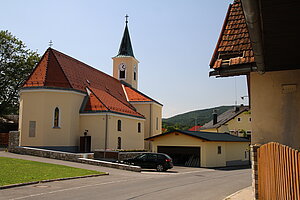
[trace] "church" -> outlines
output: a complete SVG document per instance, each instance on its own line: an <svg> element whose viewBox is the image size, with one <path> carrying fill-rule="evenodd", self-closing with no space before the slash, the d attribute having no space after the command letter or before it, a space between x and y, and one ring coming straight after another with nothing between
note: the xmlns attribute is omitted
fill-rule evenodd
<svg viewBox="0 0 300 200"><path fill-rule="evenodd" d="M125 28L118 53L113 59L113 76L104 73L88 65L50 47L46 51L33 71L24 83L20 91L19 129L20 133L20 146L26 146L67 151L77 151L80 144L80 136L86 134L91 137L91 150L101 149L146 150L151 151L151 146L149 142L144 139L161 133L162 121L162 104L149 97L138 90L139 70L139 61L135 58L132 47L128 27L128 21L126 20Z"/></svg>

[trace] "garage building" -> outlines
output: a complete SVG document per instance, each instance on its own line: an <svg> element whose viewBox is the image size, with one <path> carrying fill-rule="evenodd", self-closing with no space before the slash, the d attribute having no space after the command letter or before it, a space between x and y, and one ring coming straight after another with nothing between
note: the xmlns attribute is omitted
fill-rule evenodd
<svg viewBox="0 0 300 200"><path fill-rule="evenodd" d="M171 156L175 165L199 167L218 167L242 165L249 165L249 148L250 142L248 139L239 137L224 133L205 132L193 131L187 131L177 130L146 138L145 140L152 142L153 152L165 153Z"/></svg>

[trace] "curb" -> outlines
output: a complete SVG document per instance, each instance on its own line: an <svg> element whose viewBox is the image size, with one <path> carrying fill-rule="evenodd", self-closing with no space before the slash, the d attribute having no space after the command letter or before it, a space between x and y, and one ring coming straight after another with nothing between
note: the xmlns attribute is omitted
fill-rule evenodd
<svg viewBox="0 0 300 200"><path fill-rule="evenodd" d="M230 195L223 199L224 200L230 200L230 198L236 195L242 191L240 190Z"/></svg>
<svg viewBox="0 0 300 200"><path fill-rule="evenodd" d="M251 200L249 199L253 200L254 198L252 192L251 193L252 186L249 186L236 192L230 195L223 199L224 200L238 199L242 199L246 200L244 199ZM249 193L250 191L250 195Z"/></svg>
<svg viewBox="0 0 300 200"><path fill-rule="evenodd" d="M29 185L37 184L41 183L45 183L57 181L70 180L75 179L86 178L102 176L109 175L109 173L105 172L107 173L101 174L88 175L82 176L71 177L61 178L53 179L37 181L24 183L12 184L10 185L0 186L0 190L4 189L8 189L11 188L24 186Z"/></svg>

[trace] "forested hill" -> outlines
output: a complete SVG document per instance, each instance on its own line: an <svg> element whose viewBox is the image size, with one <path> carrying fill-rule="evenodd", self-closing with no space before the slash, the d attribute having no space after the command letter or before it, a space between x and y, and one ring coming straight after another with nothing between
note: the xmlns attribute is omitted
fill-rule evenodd
<svg viewBox="0 0 300 200"><path fill-rule="evenodd" d="M172 126L181 129L187 129L191 127L195 126L195 124L200 125L202 125L211 120L212 120L212 113L214 109L216 109L218 114L219 115L228 110L234 107L235 106L221 106L217 107L200 110L192 111L174 116L169 118L163 119L163 127L166 128L169 126Z"/></svg>

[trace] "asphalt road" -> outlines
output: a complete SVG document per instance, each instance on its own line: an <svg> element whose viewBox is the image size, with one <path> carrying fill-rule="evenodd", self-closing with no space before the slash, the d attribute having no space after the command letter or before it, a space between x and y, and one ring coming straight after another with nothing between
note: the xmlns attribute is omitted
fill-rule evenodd
<svg viewBox="0 0 300 200"><path fill-rule="evenodd" d="M66 200L70 199L87 200L95 199L112 200L143 200L164 199L181 200L186 199L190 200L194 199L201 200L215 200L222 199L235 192L251 185L251 169L247 169L221 170L198 168L175 167L167 172L157 172L153 170L145 170L139 173L100 167L62 161L18 155L18 157L25 159L36 159L40 161L51 162L73 166L92 169L109 172L111 175L97 177L71 180L61 181L31 185L8 189L0 190L0 199L31 199L38 200L45 199ZM6 156L9 154L4 155L0 153L0 156Z"/></svg>

